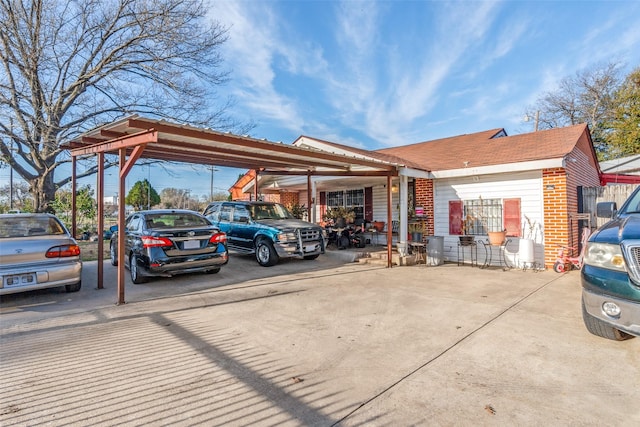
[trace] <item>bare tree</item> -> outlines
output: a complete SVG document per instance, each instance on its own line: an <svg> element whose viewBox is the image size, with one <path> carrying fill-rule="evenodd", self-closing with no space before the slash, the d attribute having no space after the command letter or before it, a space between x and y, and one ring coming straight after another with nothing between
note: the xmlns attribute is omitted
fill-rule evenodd
<svg viewBox="0 0 640 427"><path fill-rule="evenodd" d="M226 27L206 17L208 12L201 0L0 0L0 53L2 62L0 76L0 155L30 186L36 211L47 210L57 188L70 181L69 173L56 179L54 172L70 158L61 148L60 144L95 126L129 114L136 113L227 130L242 127L227 115L229 102L217 102L214 88L226 81L227 74L223 69L219 48L226 40ZM94 173L97 167L92 163L79 177Z"/></svg>
<svg viewBox="0 0 640 427"><path fill-rule="evenodd" d="M609 63L577 72L575 76L566 77L561 80L557 89L546 93L541 96L534 107L528 109L527 115L532 115L535 111L539 111L539 129L547 129L583 123L589 124L595 148L599 155L605 157L608 150L607 135L608 131L607 126L612 117L614 95L620 83L620 65L616 63Z"/></svg>

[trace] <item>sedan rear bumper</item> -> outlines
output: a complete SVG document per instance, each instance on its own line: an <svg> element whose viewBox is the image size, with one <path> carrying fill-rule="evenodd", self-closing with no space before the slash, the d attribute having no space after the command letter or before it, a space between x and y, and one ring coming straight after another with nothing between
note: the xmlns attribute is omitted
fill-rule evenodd
<svg viewBox="0 0 640 427"><path fill-rule="evenodd" d="M0 295L2 295L32 290L57 287L76 284L81 281L82 263L78 258L78 260L67 262L53 262L49 264L29 266L30 265L12 266L4 266L0 270ZM11 286L7 286L7 278L21 276L33 278L33 281L29 283L25 281L21 283Z"/></svg>
<svg viewBox="0 0 640 427"><path fill-rule="evenodd" d="M219 268L228 263L228 252L223 253L217 253L187 257L170 257L150 260L149 265L139 265L141 274L145 276L171 276L177 274L203 272Z"/></svg>

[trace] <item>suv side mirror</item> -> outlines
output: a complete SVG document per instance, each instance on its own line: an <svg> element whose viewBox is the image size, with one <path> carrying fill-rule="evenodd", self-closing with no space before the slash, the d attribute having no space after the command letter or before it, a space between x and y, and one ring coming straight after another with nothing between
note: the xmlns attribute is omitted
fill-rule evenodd
<svg viewBox="0 0 640 427"><path fill-rule="evenodd" d="M118 228L117 224L112 226L108 229L113 233L117 232Z"/></svg>
<svg viewBox="0 0 640 427"><path fill-rule="evenodd" d="M238 218L238 222L244 223L248 223L250 222L250 218L247 216L241 216Z"/></svg>
<svg viewBox="0 0 640 427"><path fill-rule="evenodd" d="M596 216L602 218L612 218L617 212L617 207L616 202L601 202L597 203L596 212Z"/></svg>

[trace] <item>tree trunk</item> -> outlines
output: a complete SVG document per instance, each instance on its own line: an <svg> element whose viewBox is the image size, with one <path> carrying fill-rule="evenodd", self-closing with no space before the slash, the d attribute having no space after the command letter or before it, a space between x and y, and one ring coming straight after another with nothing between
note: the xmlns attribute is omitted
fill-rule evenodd
<svg viewBox="0 0 640 427"><path fill-rule="evenodd" d="M29 182L31 188L31 192L34 198L34 212L46 212L55 213L50 204L55 198L56 187L54 180L53 171L42 175Z"/></svg>

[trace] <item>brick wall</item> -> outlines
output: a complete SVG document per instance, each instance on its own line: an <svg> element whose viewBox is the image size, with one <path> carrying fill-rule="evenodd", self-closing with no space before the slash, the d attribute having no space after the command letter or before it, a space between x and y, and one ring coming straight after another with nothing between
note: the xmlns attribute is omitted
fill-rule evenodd
<svg viewBox="0 0 640 427"><path fill-rule="evenodd" d="M590 150L590 143L585 133L572 152L565 157L566 168L543 169L544 228L545 256L545 266L551 268L556 258L559 246L570 246L576 248L569 253L573 256L577 256L580 239L577 217L578 209L578 186L599 186L599 176L591 153L587 154L584 150Z"/></svg>
<svg viewBox="0 0 640 427"><path fill-rule="evenodd" d="M416 206L422 206L427 216L427 235L434 235L434 192L433 179L416 178L415 183L415 194L416 192L415 203Z"/></svg>
<svg viewBox="0 0 640 427"><path fill-rule="evenodd" d="M554 168L542 170L543 190L544 235L545 249L544 258L545 266L550 268L554 263L559 247L569 245L569 223L567 189L567 176L564 168Z"/></svg>
<svg viewBox="0 0 640 427"><path fill-rule="evenodd" d="M280 194L280 203L281 203L286 206L298 204L299 200L299 194L296 192L283 192L281 193Z"/></svg>

